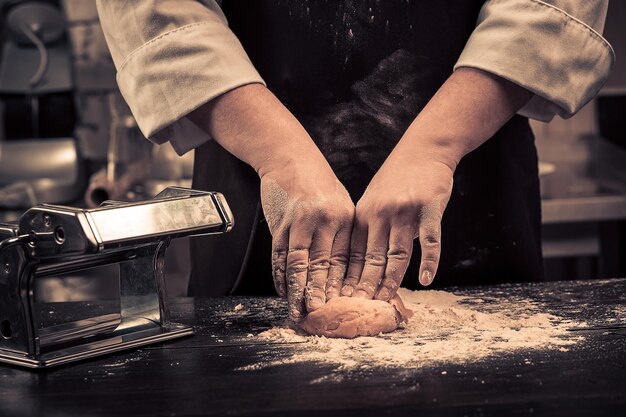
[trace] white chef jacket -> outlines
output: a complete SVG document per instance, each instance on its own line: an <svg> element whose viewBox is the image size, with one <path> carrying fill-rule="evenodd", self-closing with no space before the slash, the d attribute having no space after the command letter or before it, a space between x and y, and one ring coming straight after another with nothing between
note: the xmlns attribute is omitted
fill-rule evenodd
<svg viewBox="0 0 626 417"><path fill-rule="evenodd" d="M218 3L214 0L97 0L99 16L117 71L118 85L144 135L157 145L169 141L180 155L210 140L209 136L186 117L189 113L223 93L246 84L265 83L250 61L242 46L230 29ZM535 93L530 100L518 113L542 121L549 121L556 115L568 119L596 95L607 79L615 59L611 46L602 35L609 0L487 0L481 9L476 25L454 68L469 67L481 69L511 81Z"/></svg>

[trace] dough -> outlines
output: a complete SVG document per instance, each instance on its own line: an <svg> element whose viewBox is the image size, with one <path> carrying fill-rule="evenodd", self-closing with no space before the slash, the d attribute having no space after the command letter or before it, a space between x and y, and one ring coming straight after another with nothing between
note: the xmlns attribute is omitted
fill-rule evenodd
<svg viewBox="0 0 626 417"><path fill-rule="evenodd" d="M401 298L397 295L389 302L349 297L337 297L330 300L320 308L308 314L300 324L301 328L309 334L334 338L353 338L361 336L373 336L393 331L403 322L407 321L412 315L412 311L404 307Z"/></svg>

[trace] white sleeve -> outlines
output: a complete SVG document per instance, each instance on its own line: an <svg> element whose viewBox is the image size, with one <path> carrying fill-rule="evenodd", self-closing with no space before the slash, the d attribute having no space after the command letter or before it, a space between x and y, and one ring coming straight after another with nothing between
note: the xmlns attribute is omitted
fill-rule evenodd
<svg viewBox="0 0 626 417"><path fill-rule="evenodd" d="M596 95L607 79L615 59L614 53L608 42L601 36L609 0L488 0L481 9L476 26L454 68L473 67L489 72L509 80L533 92L534 96L518 113L542 121L549 121L556 115L566 118L571 117Z"/></svg>
<svg viewBox="0 0 626 417"><path fill-rule="evenodd" d="M177 153L182 154L211 139L186 117L189 113L218 96L237 87L252 83L265 83L250 61L240 42L228 27L226 19L219 6L214 0L195 1L191 0L96 0L101 24L117 70L117 81L121 92L128 104L143 134L152 141L159 144L170 141Z"/></svg>

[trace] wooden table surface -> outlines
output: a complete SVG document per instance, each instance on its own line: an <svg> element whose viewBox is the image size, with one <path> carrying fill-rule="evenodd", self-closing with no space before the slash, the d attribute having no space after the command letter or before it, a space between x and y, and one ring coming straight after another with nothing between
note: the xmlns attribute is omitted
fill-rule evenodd
<svg viewBox="0 0 626 417"><path fill-rule="evenodd" d="M0 415L85 416L290 415L342 416L419 415L453 416L528 415L588 416L597 415L626 416L626 329L599 329L571 332L573 336L584 335L585 339L565 352L559 350L523 352L489 358L475 363L447 364L443 375L439 366L404 369L401 379L393 369L351 373L340 382L326 381L311 383L331 371L329 364L295 363L256 369L238 369L255 363L260 352L271 352L274 358L288 357L292 352L290 344L266 344L248 334L257 334L282 320L286 310L284 302L269 298L178 299L172 306L176 320L194 325L197 334L187 338L45 371L30 371L7 366L0 366ZM541 304L544 311L585 322L592 327L626 322L626 279L615 280L562 282L453 289L456 294L480 293L507 301L512 295L527 297ZM238 303L246 305L246 314L231 314Z"/></svg>

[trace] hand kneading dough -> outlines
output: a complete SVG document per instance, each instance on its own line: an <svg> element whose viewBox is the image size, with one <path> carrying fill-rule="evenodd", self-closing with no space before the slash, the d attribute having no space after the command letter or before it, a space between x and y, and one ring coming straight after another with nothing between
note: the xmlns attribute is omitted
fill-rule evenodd
<svg viewBox="0 0 626 417"><path fill-rule="evenodd" d="M301 328L310 334L335 338L354 338L360 336L373 336L393 331L397 328L399 324L405 321L412 315L412 311L405 308L400 298L396 295L390 302L349 297L338 297L330 300L320 308L308 314L300 324Z"/></svg>

